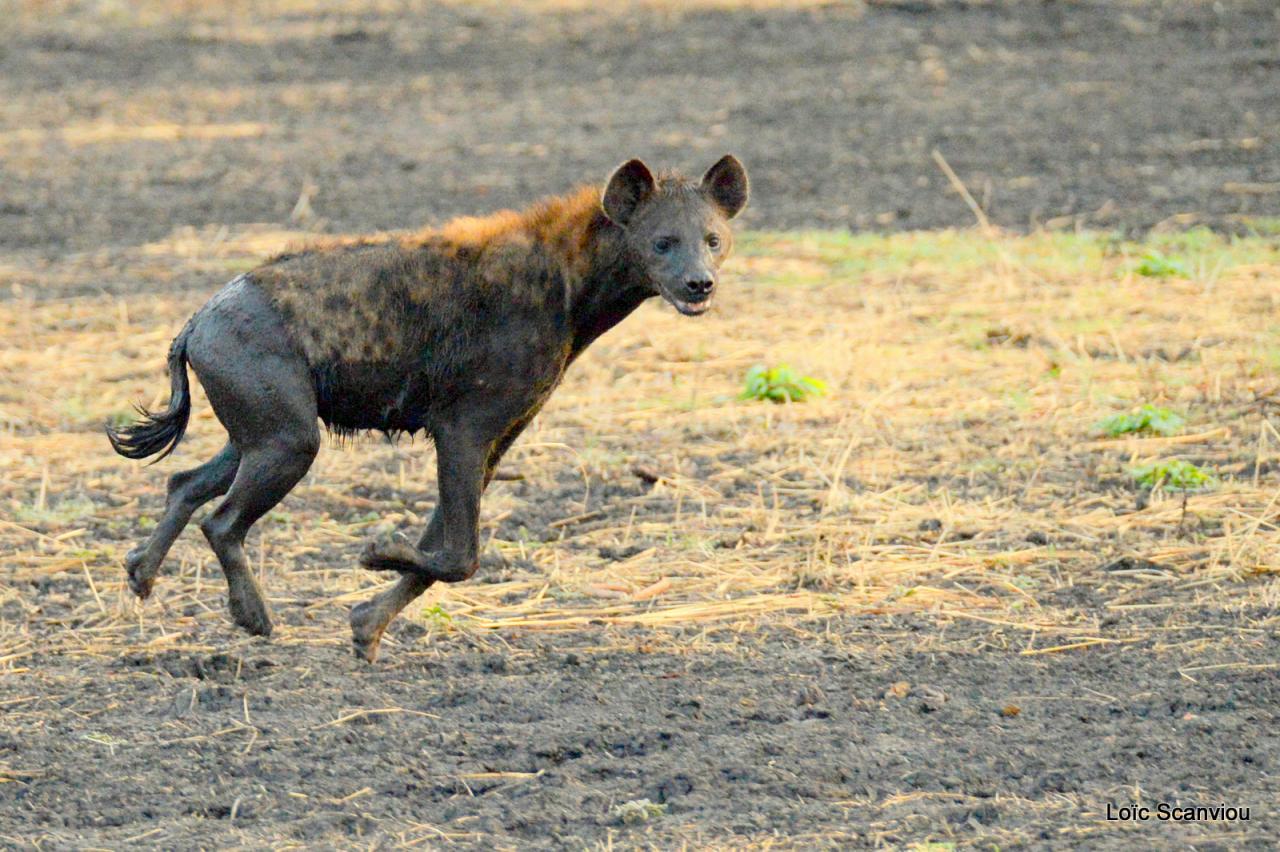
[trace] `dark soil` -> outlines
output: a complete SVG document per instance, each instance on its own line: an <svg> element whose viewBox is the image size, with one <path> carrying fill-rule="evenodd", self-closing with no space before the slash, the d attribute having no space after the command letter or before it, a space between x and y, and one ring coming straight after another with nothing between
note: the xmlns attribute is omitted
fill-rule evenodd
<svg viewBox="0 0 1280 852"><path fill-rule="evenodd" d="M1183 602L1148 616L1116 615L1084 590L1074 598L1057 602L1114 643L1025 657L1027 632L996 623L868 616L794 625L770 620L750 635L590 630L574 633L434 634L406 620L393 627L400 645L371 668L352 659L340 624L331 647L250 641L227 629L216 655L165 652L128 658L35 654L0 682L0 846L61 848L447 845L512 848L763 844L856 847L929 840L1010 848L1271 848L1280 834L1275 613ZM401 14L288 15L262 26L266 42L198 22L166 19L136 30L88 13L19 22L0 47L0 133L87 123L265 124L261 137L77 145L6 140L0 148L0 252L27 262L154 241L182 225L288 221L305 185L313 184L311 226L342 232L402 227L511 204L599 177L629 155L695 170L730 149L747 161L756 184L749 228L967 226L974 219L930 158L937 147L998 224L1021 229L1050 221L1143 230L1171 217L1236 228L1239 216L1280 214L1280 20L1273 3L921 2L784 10L543 14L428 7ZM1108 823L1107 806L1160 803L1249 807L1250 821ZM614 807L644 798L667 810L626 825ZM104 279L104 290L130 290L138 282ZM215 281L192 273L180 286L209 287Z"/></svg>
<svg viewBox="0 0 1280 852"><path fill-rule="evenodd" d="M658 845L785 841L797 846L874 846L926 839L1011 848L1124 848L1191 844L1196 848L1270 848L1278 831L1275 729L1280 686L1272 666L1278 648L1274 633L1204 649L1204 637L1240 627L1256 614L1240 613L1236 623L1194 624L1199 614L1160 624L1162 637L1082 652L1021 656L1022 636L912 618L834 620L810 632L777 626L748 637L698 639L699 627L654 647L649 634L504 635L503 640L454 634L413 642L414 626L399 628L403 647L375 668L359 663L342 648L288 647L227 638L227 651L208 656L164 652L107 662L92 682L66 679L68 661L31 658L30 668L46 672L37 684L4 679L6 708L16 717L0 737L0 761L35 771L0 788L1 841L20 845L190 848L295 843L387 848L402 840L518 848ZM1106 822L1107 808L1160 802L1249 808L1249 822ZM640 798L665 806L666 812L628 826L614 808ZM1102 634L1120 638L1153 625L1115 620ZM52 710L58 715L35 728L22 717Z"/></svg>
<svg viewBox="0 0 1280 852"><path fill-rule="evenodd" d="M630 155L688 169L704 168L727 149L739 153L753 172L755 195L745 223L751 227L930 228L973 224L973 216L930 157L937 147L999 225L1022 229L1049 221L1142 230L1175 215L1230 227L1236 215L1280 214L1280 14L1270 0L1228 2L883 2L791 9L545 13L429 6L396 16L366 12L256 19L244 12L210 21L162 19L145 28L121 28L118 15L30 15L0 49L0 131L90 123L265 124L266 134L256 138L76 145L48 141L34 154L11 142L0 159L0 250L47 255L155 239L178 225L286 221L306 184L315 186L311 207L335 231L360 231L411 226L511 204L600 178Z"/></svg>

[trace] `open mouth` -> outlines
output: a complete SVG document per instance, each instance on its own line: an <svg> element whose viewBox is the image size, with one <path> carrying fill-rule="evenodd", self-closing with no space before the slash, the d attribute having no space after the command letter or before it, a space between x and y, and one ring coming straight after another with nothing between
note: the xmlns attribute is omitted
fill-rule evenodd
<svg viewBox="0 0 1280 852"><path fill-rule="evenodd" d="M671 299L671 302L680 313L686 316L695 316L703 314L710 309L713 300L713 296L708 296L705 300L698 302L690 302L677 299Z"/></svg>

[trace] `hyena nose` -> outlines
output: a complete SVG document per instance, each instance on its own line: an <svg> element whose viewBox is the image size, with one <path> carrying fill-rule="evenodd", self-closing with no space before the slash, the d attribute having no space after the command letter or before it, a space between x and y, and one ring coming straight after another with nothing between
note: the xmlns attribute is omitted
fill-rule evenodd
<svg viewBox="0 0 1280 852"><path fill-rule="evenodd" d="M699 278L686 281L685 288L691 296L697 298L703 298L710 294L716 283L709 278Z"/></svg>

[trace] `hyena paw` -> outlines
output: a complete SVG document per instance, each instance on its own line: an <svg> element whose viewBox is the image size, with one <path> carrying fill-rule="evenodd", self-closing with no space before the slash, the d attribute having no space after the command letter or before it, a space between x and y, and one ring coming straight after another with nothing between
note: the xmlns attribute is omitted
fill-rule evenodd
<svg viewBox="0 0 1280 852"><path fill-rule="evenodd" d="M249 633L258 636L270 636L273 630L273 624L265 605L260 597L233 594L229 601L231 614L234 622Z"/></svg>
<svg viewBox="0 0 1280 852"><path fill-rule="evenodd" d="M349 619L352 632L353 650L357 657L369 663L376 661L382 635L386 625L379 617L380 613L372 602L366 601L355 606L350 613Z"/></svg>
<svg viewBox="0 0 1280 852"><path fill-rule="evenodd" d="M129 587L139 599L144 600L150 596L154 586L155 569L147 563L147 549L143 546L139 546L130 551L125 558L125 565Z"/></svg>
<svg viewBox="0 0 1280 852"><path fill-rule="evenodd" d="M429 568L425 554L416 548L403 533L396 532L382 535L369 541L360 558L360 564L371 570L397 571L404 573L421 573Z"/></svg>

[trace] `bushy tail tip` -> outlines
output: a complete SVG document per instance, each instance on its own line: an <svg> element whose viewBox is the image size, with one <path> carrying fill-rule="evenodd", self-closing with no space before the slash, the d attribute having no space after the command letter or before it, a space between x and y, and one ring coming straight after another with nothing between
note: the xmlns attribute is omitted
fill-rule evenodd
<svg viewBox="0 0 1280 852"><path fill-rule="evenodd" d="M186 343L191 327L189 323L172 343L168 360L171 385L171 396L167 410L153 413L140 406L134 406L143 419L119 430L109 424L105 425L105 432L115 452L127 458L138 460L160 453L152 463L158 462L173 451L183 436L188 424L190 412L189 384L186 369Z"/></svg>
<svg viewBox="0 0 1280 852"><path fill-rule="evenodd" d="M139 406L135 407L143 418L135 423L117 430L108 424L105 428L106 434L115 452L127 458L138 460L159 454L155 461L161 460L173 451L185 432L189 413L189 404L176 409L172 407L164 411L152 413Z"/></svg>

